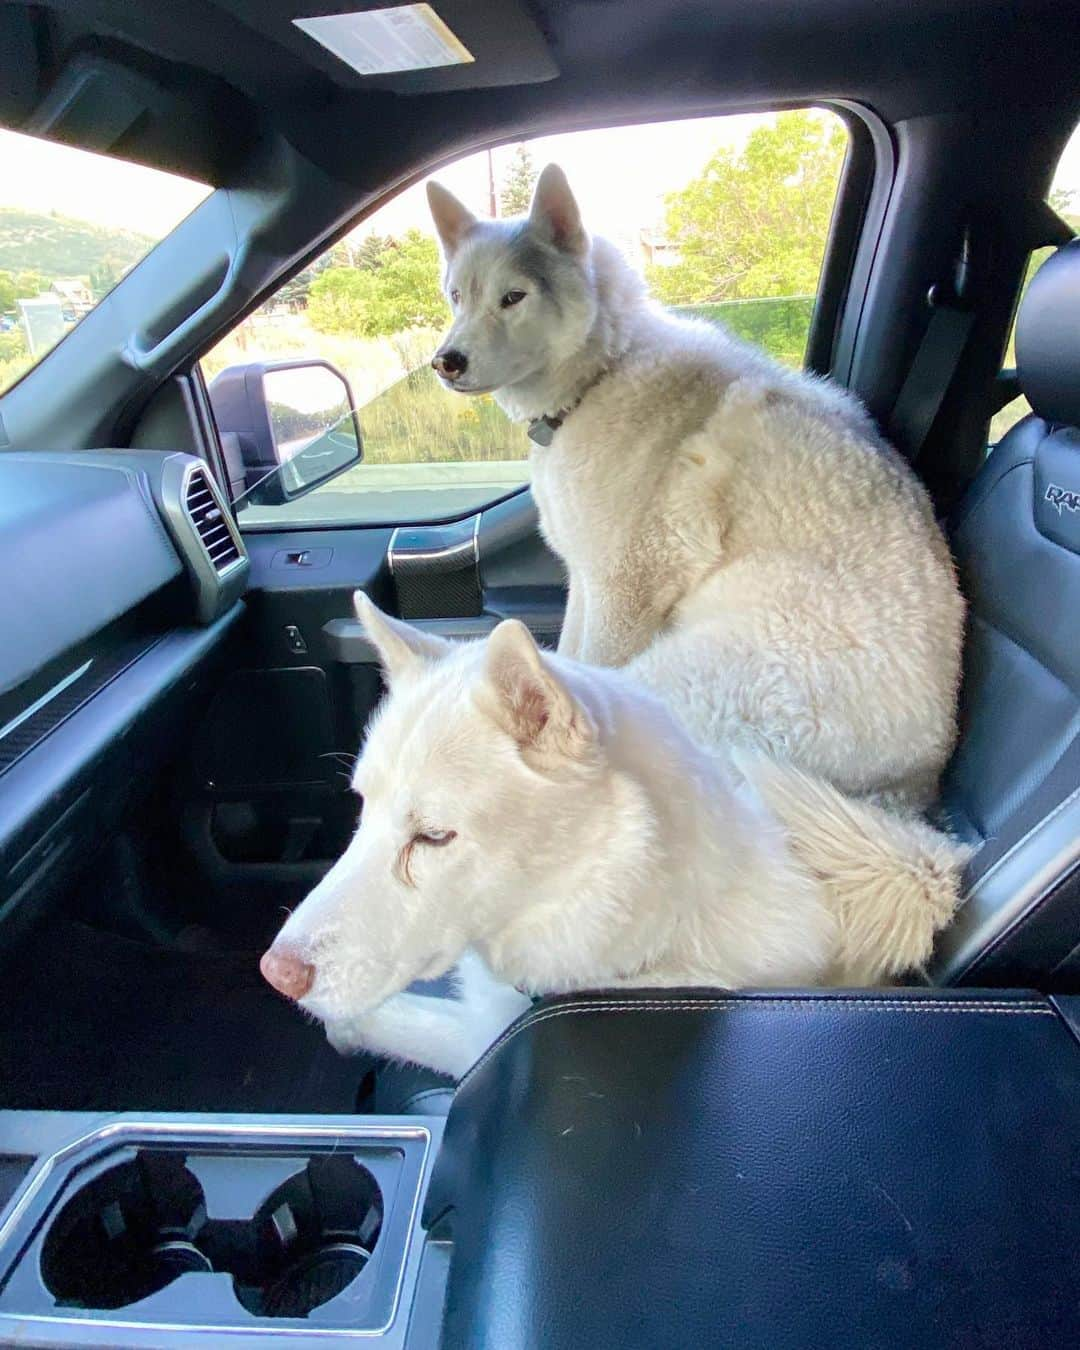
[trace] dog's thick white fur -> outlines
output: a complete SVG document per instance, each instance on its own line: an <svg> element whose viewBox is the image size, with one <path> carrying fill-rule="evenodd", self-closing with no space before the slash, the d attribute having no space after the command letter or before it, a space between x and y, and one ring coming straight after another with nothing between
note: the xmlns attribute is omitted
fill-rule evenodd
<svg viewBox="0 0 1080 1350"><path fill-rule="evenodd" d="M595 668L538 649L524 625L507 620L486 641L451 645L389 618L358 593L358 612L380 654L391 690L369 730L353 783L365 801L360 827L342 858L288 919L263 963L268 977L324 1022L334 1045L413 1060L459 1076L526 1004L525 995L620 986L773 986L878 983L918 967L930 953L933 935L954 913L963 851L919 821L905 820L751 751L733 757L699 747L663 704L623 671ZM458 1001L405 992L413 980L436 977L457 965L463 983Z"/></svg>
<svg viewBox="0 0 1080 1350"><path fill-rule="evenodd" d="M437 183L428 194L446 260L445 284L455 320L434 362L447 386L464 393L490 392L514 419L565 418L549 445L532 451L531 476L543 533L568 570L570 596L559 651L584 662L623 667L662 697L697 738L716 747L739 742L769 750L853 793L920 809L930 801L954 740L963 608L947 548L921 485L851 395L825 381L784 368L714 325L672 317L648 302L640 279L612 245L587 236L563 173L550 165L540 177L529 218L513 222L480 222Z"/></svg>

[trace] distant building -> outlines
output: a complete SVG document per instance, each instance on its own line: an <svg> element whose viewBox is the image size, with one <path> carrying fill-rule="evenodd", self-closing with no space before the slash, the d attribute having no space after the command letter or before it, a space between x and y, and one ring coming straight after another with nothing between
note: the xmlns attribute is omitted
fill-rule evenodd
<svg viewBox="0 0 1080 1350"><path fill-rule="evenodd" d="M62 338L66 330L62 312L63 304L58 295L47 292L34 298L20 299L17 304L29 354L35 358L41 356Z"/></svg>
<svg viewBox="0 0 1080 1350"><path fill-rule="evenodd" d="M640 233L640 248L643 261L646 265L670 266L680 261L681 255L678 246L669 239L659 225L641 226Z"/></svg>
<svg viewBox="0 0 1080 1350"><path fill-rule="evenodd" d="M641 224L637 232L637 246L640 263L643 267L656 266L670 266L681 261L680 249L667 233L668 198L661 194L655 197L645 222Z"/></svg>
<svg viewBox="0 0 1080 1350"><path fill-rule="evenodd" d="M51 284L50 292L60 298L64 320L71 323L82 318L94 308L94 299L87 280L80 277L56 278Z"/></svg>

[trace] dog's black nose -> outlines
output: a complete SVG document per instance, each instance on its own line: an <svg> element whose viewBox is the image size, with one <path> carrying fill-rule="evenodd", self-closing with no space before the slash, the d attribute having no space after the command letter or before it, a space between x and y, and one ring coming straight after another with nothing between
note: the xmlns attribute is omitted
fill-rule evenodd
<svg viewBox="0 0 1080 1350"><path fill-rule="evenodd" d="M432 367L441 375L450 379L455 379L464 374L468 366L468 360L465 354L453 349L438 352L432 360Z"/></svg>

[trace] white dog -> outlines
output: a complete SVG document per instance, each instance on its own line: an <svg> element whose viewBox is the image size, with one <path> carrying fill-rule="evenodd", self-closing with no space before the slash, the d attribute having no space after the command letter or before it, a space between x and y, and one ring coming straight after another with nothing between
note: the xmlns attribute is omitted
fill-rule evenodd
<svg viewBox="0 0 1080 1350"><path fill-rule="evenodd" d="M964 852L920 822L900 819L871 804L847 801L832 787L750 753L737 760L700 748L658 700L622 671L586 667L561 656L540 652L523 624L507 620L483 643L450 644L383 615L358 592L358 612L380 654L391 691L371 725L353 783L365 802L360 827L342 858L288 919L261 966L268 981L324 1021L334 1045L416 1061L459 1076L534 995L615 986L760 986L873 984L920 966L930 953L933 935L953 915ZM414 980L442 975L464 959L460 1001L403 992Z"/></svg>
<svg viewBox="0 0 1080 1350"><path fill-rule="evenodd" d="M479 221L438 183L429 185L429 200L446 259L445 284L455 320L433 363L446 387L472 395L491 391L511 418L530 421L532 482L544 535L567 567L570 594L559 651L584 662L623 666L664 699L697 738L718 748L736 742L762 747L853 793L920 808L929 803L954 741L963 609L948 551L918 480L878 435L862 405L836 386L783 367L714 326L669 316L646 301L641 281L612 245L587 236L562 170L550 165L539 178L529 218L512 222Z"/></svg>

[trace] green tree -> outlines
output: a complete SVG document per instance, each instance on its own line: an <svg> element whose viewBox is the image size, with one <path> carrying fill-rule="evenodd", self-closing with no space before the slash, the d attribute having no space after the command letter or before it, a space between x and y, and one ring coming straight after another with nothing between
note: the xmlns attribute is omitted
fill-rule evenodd
<svg viewBox="0 0 1080 1350"><path fill-rule="evenodd" d="M351 246L351 265L364 270L377 270L385 264L397 247L396 241L390 236L382 236L371 234L360 240L355 246Z"/></svg>
<svg viewBox="0 0 1080 1350"><path fill-rule="evenodd" d="M110 292L120 279L122 274L122 268L109 259L105 259L89 270L89 286L95 301L100 301Z"/></svg>
<svg viewBox="0 0 1080 1350"><path fill-rule="evenodd" d="M332 266L325 269L311 285L308 296L307 317L313 328L323 333L356 336L362 334L367 321L367 308L370 297L369 275L350 267Z"/></svg>
<svg viewBox="0 0 1080 1350"><path fill-rule="evenodd" d="M670 266L651 266L648 278L657 297L668 304L691 304L735 299L813 294L816 289L846 143L846 134L838 120L803 110L779 113L772 122L753 131L741 149L718 148L697 178L666 199L666 237L678 249L679 260Z"/></svg>
<svg viewBox="0 0 1080 1350"><path fill-rule="evenodd" d="M45 277L35 272L0 270L0 314L14 311L17 307L17 300L32 298L48 288L49 283Z"/></svg>
<svg viewBox="0 0 1080 1350"><path fill-rule="evenodd" d="M286 305L293 309L303 309L308 303L310 287L316 275L314 269L309 267L304 269L289 281L280 287L271 303L278 303Z"/></svg>
<svg viewBox="0 0 1080 1350"><path fill-rule="evenodd" d="M529 209L538 172L535 167L528 147L522 143L516 147L500 193L499 201L501 214L505 216L515 216L525 214Z"/></svg>
<svg viewBox="0 0 1080 1350"><path fill-rule="evenodd" d="M33 298L49 288L50 282L43 274L35 271L20 271L12 273L16 289L17 299Z"/></svg>
<svg viewBox="0 0 1080 1350"><path fill-rule="evenodd" d="M372 337L389 336L417 327L436 327L445 320L446 310L439 283L439 257L435 239L413 228L383 251L378 266L330 266L311 284L307 314L312 327L324 333Z"/></svg>
<svg viewBox="0 0 1080 1350"><path fill-rule="evenodd" d="M0 364L23 358L28 356L28 350L22 328L17 325L6 333L0 333ZM0 388L4 382L0 379Z"/></svg>

